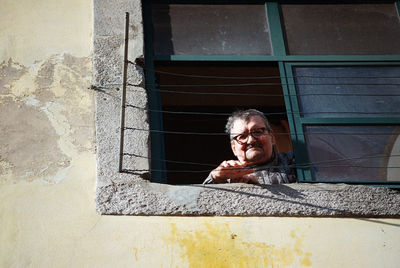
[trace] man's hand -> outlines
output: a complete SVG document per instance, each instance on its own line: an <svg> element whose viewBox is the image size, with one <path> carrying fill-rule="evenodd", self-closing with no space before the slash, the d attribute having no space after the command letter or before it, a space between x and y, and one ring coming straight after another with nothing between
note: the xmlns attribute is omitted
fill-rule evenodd
<svg viewBox="0 0 400 268"><path fill-rule="evenodd" d="M255 171L252 169L246 168L246 165L236 160L228 160L222 162L218 167L211 172L211 175L215 183L226 183L229 178L232 183L238 182L249 183L253 183L258 184L258 182L251 179L251 176L244 176Z"/></svg>

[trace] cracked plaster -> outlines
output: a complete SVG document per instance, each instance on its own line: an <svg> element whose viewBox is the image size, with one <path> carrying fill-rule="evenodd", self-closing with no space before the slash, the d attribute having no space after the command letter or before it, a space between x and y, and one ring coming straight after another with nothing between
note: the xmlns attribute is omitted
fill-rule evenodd
<svg viewBox="0 0 400 268"><path fill-rule="evenodd" d="M66 54L52 56L27 67L10 59L1 63L0 70L1 79L0 89L2 94L0 100L2 107L0 113L0 127L1 131L0 142L3 146L0 149L0 180L5 181L15 181L40 179L50 183L57 183L64 179L73 159L81 152L93 149L93 142L88 141L87 136L92 136L93 122L92 112L89 108L93 102L91 92L87 90L91 79L90 75L91 58L79 58Z"/></svg>

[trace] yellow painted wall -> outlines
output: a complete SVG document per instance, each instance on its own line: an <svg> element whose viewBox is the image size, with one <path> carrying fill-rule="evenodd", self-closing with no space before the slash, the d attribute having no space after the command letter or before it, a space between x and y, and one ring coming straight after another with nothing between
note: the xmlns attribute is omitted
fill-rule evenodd
<svg viewBox="0 0 400 268"><path fill-rule="evenodd" d="M400 267L400 219L281 218L271 217L158 217L100 216L95 211L95 183L96 175L94 117L94 95L87 88L91 82L92 33L93 17L91 0L54 1L50 0L22 1L1 0L0 19L0 173L0 267L358 267Z"/></svg>

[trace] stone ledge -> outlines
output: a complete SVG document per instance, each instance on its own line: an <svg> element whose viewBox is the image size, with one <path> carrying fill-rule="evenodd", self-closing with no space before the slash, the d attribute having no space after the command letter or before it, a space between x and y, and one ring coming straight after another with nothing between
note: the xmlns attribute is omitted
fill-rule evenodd
<svg viewBox="0 0 400 268"><path fill-rule="evenodd" d="M292 184L259 186L243 184L204 185L173 185L159 184L142 181L134 183L123 183L98 187L97 192L97 210L100 214L119 215L185 215L190 216L201 215L224 216L287 216L320 217L400 217L400 192L392 189L371 187L359 185L333 184L304 184L298 183Z"/></svg>

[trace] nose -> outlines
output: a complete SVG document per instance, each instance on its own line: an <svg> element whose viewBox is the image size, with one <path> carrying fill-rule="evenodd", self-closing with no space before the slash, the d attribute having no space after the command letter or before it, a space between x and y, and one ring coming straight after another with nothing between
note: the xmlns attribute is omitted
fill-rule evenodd
<svg viewBox="0 0 400 268"><path fill-rule="evenodd" d="M247 143L250 144L254 143L256 140L253 136L254 135L249 134L247 138Z"/></svg>

